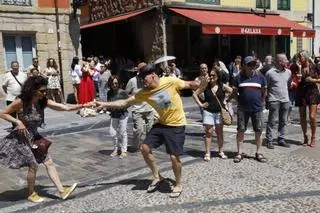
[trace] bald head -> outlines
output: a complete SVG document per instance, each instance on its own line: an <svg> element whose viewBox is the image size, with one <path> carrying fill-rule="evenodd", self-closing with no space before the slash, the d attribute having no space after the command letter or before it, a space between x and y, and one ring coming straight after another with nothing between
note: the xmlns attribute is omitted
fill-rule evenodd
<svg viewBox="0 0 320 213"><path fill-rule="evenodd" d="M137 69L138 72L144 67L148 65L144 62L142 62L138 64Z"/></svg>
<svg viewBox="0 0 320 213"><path fill-rule="evenodd" d="M281 70L285 68L286 68L288 61L287 57L285 53L279 53L281 54L277 54L276 57L276 61L277 67Z"/></svg>

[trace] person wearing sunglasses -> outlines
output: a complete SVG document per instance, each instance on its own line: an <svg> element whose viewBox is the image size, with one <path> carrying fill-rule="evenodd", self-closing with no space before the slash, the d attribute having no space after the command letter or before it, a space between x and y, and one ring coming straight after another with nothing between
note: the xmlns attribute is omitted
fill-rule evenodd
<svg viewBox="0 0 320 213"><path fill-rule="evenodd" d="M35 190L35 182L38 165L43 163L46 168L48 175L56 187L60 195L60 198L64 200L69 197L69 196L76 187L78 185L75 183L70 187L64 187L61 182L58 173L51 157L47 150L39 152L34 151L38 148L35 142L36 140L41 139L46 140L39 134L38 129L42 124L44 115L44 110L46 107L58 111L70 111L77 110L83 107L88 107L95 106L95 103L81 104L70 104L66 105L54 102L53 100L47 99L47 90L48 80L42 76L28 77L22 88L21 95L8 106L3 109L0 113L0 118L16 124L16 128L7 136L0 140L0 164L1 164L12 169L18 169L24 167L28 167L27 183L28 185L28 201L39 203L45 200L37 194ZM17 118L10 115L14 112L18 114Z"/></svg>
<svg viewBox="0 0 320 213"><path fill-rule="evenodd" d="M124 109L111 109L110 112L110 118L111 116L110 125L110 134L113 138L114 143L114 147L113 152L109 155L113 157L120 155L120 158L123 158L127 156L127 149L128 141L127 130L128 112L127 108L122 108ZM115 75L113 75L109 78L108 82L108 86L109 90L107 94L107 101L114 101L126 99L128 98L128 95L126 91L120 88L120 80L119 76Z"/></svg>
<svg viewBox="0 0 320 213"><path fill-rule="evenodd" d="M214 128L217 136L218 150L218 156L224 159L228 158L223 151L223 125L221 117L221 108L220 104L224 106L226 95L227 93L231 94L233 89L226 84L222 83L221 77L221 73L214 69L209 73L210 80L208 86L205 88L199 88L194 92L193 97L199 106L204 109L203 114L203 123L205 130L205 150L204 161L210 161L211 157L211 144ZM204 101L200 101L199 95L203 93L204 95Z"/></svg>

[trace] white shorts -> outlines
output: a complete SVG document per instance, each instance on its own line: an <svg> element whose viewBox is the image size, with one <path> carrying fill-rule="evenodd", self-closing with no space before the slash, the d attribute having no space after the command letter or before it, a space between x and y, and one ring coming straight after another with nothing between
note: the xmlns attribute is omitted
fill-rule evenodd
<svg viewBox="0 0 320 213"><path fill-rule="evenodd" d="M219 113L212 113L205 110L204 109L203 116L203 124L206 125L218 125L222 124L221 114Z"/></svg>

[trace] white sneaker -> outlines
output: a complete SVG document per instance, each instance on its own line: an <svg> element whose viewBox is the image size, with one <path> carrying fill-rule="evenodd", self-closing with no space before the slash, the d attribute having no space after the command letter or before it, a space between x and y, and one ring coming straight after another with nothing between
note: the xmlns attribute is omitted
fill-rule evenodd
<svg viewBox="0 0 320 213"><path fill-rule="evenodd" d="M109 155L112 157L114 157L118 155L118 150L113 150L113 152Z"/></svg>

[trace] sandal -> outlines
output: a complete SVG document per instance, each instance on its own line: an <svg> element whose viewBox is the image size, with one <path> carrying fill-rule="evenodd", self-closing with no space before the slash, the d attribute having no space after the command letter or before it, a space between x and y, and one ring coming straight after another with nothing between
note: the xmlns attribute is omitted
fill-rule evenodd
<svg viewBox="0 0 320 213"><path fill-rule="evenodd" d="M204 159L204 161L208 161L207 162L211 160L211 158L210 154L205 154Z"/></svg>
<svg viewBox="0 0 320 213"><path fill-rule="evenodd" d="M260 153L256 153L255 158L256 160L262 163L266 163L267 161L267 159L263 156L264 155Z"/></svg>
<svg viewBox="0 0 320 213"><path fill-rule="evenodd" d="M147 189L147 193L151 193L154 192L160 187L161 183L164 179L158 178L160 179L154 179L150 185L149 185Z"/></svg>
<svg viewBox="0 0 320 213"><path fill-rule="evenodd" d="M234 161L233 159L234 163L238 163L242 161L243 159L243 155L241 154L237 154L234 159Z"/></svg>
<svg viewBox="0 0 320 213"><path fill-rule="evenodd" d="M182 188L178 190L175 191L175 189L174 191L175 187L171 193L170 193L169 197L172 198L177 198L181 195L182 191Z"/></svg>
<svg viewBox="0 0 320 213"><path fill-rule="evenodd" d="M225 153L221 151L221 152L218 153L219 157L223 159L228 159L227 155L225 155Z"/></svg>

